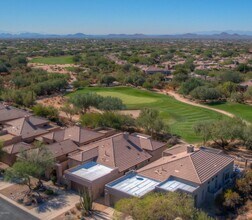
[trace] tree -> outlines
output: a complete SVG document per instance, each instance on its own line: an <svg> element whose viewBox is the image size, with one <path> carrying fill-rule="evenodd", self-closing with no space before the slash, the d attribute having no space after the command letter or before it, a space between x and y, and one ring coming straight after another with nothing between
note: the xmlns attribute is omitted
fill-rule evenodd
<svg viewBox="0 0 252 220"><path fill-rule="evenodd" d="M76 94L70 97L69 102L73 104L76 108L80 109L83 113L86 113L90 108L91 107L98 107L98 105L103 99L103 97L94 93L84 93L80 94Z"/></svg>
<svg viewBox="0 0 252 220"><path fill-rule="evenodd" d="M54 121L58 121L59 119L59 113L57 109L52 106L45 106L41 104L36 104L38 105L35 105L32 109L35 115L48 118L50 120Z"/></svg>
<svg viewBox="0 0 252 220"><path fill-rule="evenodd" d="M44 176L46 171L48 171L53 168L55 163L54 158L51 151L50 151L43 145L39 142L37 142L36 145L37 148L24 151L21 152L20 155L17 160L11 168L7 169L5 177L7 181L8 180L18 179L23 180L19 183L26 185L29 189L28 193L25 195L27 195L33 191L37 192L40 197L39 190L43 185L41 180L43 176ZM31 181L31 177L34 177L38 179L38 180L35 186L34 187Z"/></svg>
<svg viewBox="0 0 252 220"><path fill-rule="evenodd" d="M247 125L246 127L245 125L243 132L240 137L240 138L243 142L244 146L245 146L249 149L251 150L252 148L252 125Z"/></svg>
<svg viewBox="0 0 252 220"><path fill-rule="evenodd" d="M4 156L5 152L3 149L3 141L0 140L0 159Z"/></svg>
<svg viewBox="0 0 252 220"><path fill-rule="evenodd" d="M236 139L241 139L242 136L244 131L244 127L247 125L240 119L238 118L225 118L223 119L214 121L210 121L200 122L194 127L195 133L201 135L205 143L208 140L212 140L216 145L222 148L225 148L230 142L235 140Z"/></svg>
<svg viewBox="0 0 252 220"><path fill-rule="evenodd" d="M26 92L23 98L23 103L26 107L30 107L33 106L36 100L36 97L33 91L30 91Z"/></svg>
<svg viewBox="0 0 252 220"><path fill-rule="evenodd" d="M120 200L116 203L115 208L116 211L115 214L118 219L125 219L125 217L130 216L134 219L141 220L150 220L154 219L171 220L178 219L176 218L198 220L203 219L212 219L200 212L194 207L194 203L193 198L185 193L170 192L168 193L152 193L147 195L143 198L129 198Z"/></svg>
<svg viewBox="0 0 252 220"><path fill-rule="evenodd" d="M80 62L82 59L81 55L76 55L73 57L73 61L76 63Z"/></svg>
<svg viewBox="0 0 252 220"><path fill-rule="evenodd" d="M230 189L226 191L224 195L224 201L223 205L228 208L231 209L235 210L237 206L241 204L242 200L240 196L237 192L235 192Z"/></svg>
<svg viewBox="0 0 252 220"><path fill-rule="evenodd" d="M247 91L245 92L244 97L249 100L252 100L252 87L248 87Z"/></svg>
<svg viewBox="0 0 252 220"><path fill-rule="evenodd" d="M114 112L107 111L103 113L87 113L81 116L80 121L81 125L84 126L93 128L102 127L110 127L116 129L123 130L127 130L130 128L135 126L135 121L132 117L128 115L124 115Z"/></svg>
<svg viewBox="0 0 252 220"><path fill-rule="evenodd" d="M221 92L222 93L226 96L224 97L228 97L227 98L231 96L231 94L237 91L237 86L238 88L237 84L229 81L228 82L224 82L219 88Z"/></svg>
<svg viewBox="0 0 252 220"><path fill-rule="evenodd" d="M78 109L70 104L71 103L66 102L60 109L62 111L66 114L70 121L72 121L72 117L76 114L78 113Z"/></svg>
<svg viewBox="0 0 252 220"><path fill-rule="evenodd" d="M228 71L226 72L225 72L221 74L220 73L220 78L221 82L227 82L240 83L242 81L242 77L240 73L238 72L232 72Z"/></svg>
<svg viewBox="0 0 252 220"><path fill-rule="evenodd" d="M181 93L184 95L188 95L191 91L198 87L203 85L204 83L203 84L202 80L195 78L191 78L185 82L182 83L180 88L179 91Z"/></svg>
<svg viewBox="0 0 252 220"><path fill-rule="evenodd" d="M211 135L211 131L212 121L205 121L201 122L198 122L194 127L194 132L198 135L202 136L203 140L203 142L204 146L209 139L210 139Z"/></svg>
<svg viewBox="0 0 252 220"><path fill-rule="evenodd" d="M116 80L113 76L106 75L102 77L101 82L102 84L106 84L106 86L108 86Z"/></svg>
<svg viewBox="0 0 252 220"><path fill-rule="evenodd" d="M237 68L237 71L244 73L246 73L250 71L251 69L251 67L244 63L240 63Z"/></svg>
<svg viewBox="0 0 252 220"><path fill-rule="evenodd" d="M190 95L194 98L197 99L205 101L210 100L216 100L220 98L221 98L221 94L214 88L210 88L206 86L200 86L191 91Z"/></svg>
<svg viewBox="0 0 252 220"><path fill-rule="evenodd" d="M231 95L229 100L232 102L239 103L244 103L244 97L243 93L237 92L233 92Z"/></svg>
<svg viewBox="0 0 252 220"><path fill-rule="evenodd" d="M114 97L106 96L108 97L104 97L100 103L99 103L97 107L98 107L98 109L106 111L121 110L126 108L127 107L123 104L121 99Z"/></svg>
<svg viewBox="0 0 252 220"><path fill-rule="evenodd" d="M164 124L164 123L160 117L158 111L153 109L143 108L145 109L142 109L140 114L137 120L137 124L142 128L144 129L144 131L152 136L154 136L154 134L157 134L165 132L165 134L168 130L168 126Z"/></svg>
<svg viewBox="0 0 252 220"><path fill-rule="evenodd" d="M252 170L247 170L242 178L237 179L236 181L236 185L237 189L242 196L243 198L250 199L252 194Z"/></svg>

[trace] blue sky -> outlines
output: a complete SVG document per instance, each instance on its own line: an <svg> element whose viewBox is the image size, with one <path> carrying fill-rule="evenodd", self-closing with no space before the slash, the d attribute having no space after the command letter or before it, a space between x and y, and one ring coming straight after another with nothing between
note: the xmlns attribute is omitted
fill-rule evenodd
<svg viewBox="0 0 252 220"><path fill-rule="evenodd" d="M138 33L151 34L164 34L181 33L216 30L220 31L227 30L235 30L252 31L252 0L0 0L0 31L19 32L27 31L31 32L48 33L59 33L59 34L80 32L88 34L129 33L128 34Z"/></svg>

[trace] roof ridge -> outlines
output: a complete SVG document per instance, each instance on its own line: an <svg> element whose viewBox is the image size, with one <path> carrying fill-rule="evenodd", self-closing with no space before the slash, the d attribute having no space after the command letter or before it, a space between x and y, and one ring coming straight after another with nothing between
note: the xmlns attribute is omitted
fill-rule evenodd
<svg viewBox="0 0 252 220"><path fill-rule="evenodd" d="M190 154L190 156L189 156L194 168L196 172L196 176L197 176L200 182L201 184L202 182L198 174L197 170L195 166L194 161L193 161L191 156L199 152L201 151L197 151L192 154Z"/></svg>
<svg viewBox="0 0 252 220"><path fill-rule="evenodd" d="M79 142L81 142L81 127L77 126L77 127L79 130L78 134L79 132L78 141Z"/></svg>
<svg viewBox="0 0 252 220"><path fill-rule="evenodd" d="M32 124L29 117L31 116L26 117L24 118L25 120L24 121L28 123L34 130L35 130L39 129L34 125ZM24 127L24 122L23 125ZM23 130L23 127L22 128Z"/></svg>
<svg viewBox="0 0 252 220"><path fill-rule="evenodd" d="M22 119L21 117L21 121L23 119L23 122L19 132L20 136L22 133L22 129L23 131L24 124L26 120L26 117L23 117Z"/></svg>
<svg viewBox="0 0 252 220"><path fill-rule="evenodd" d="M145 167L143 167L139 170L144 171L149 170L159 166L163 166L162 165L170 163L176 161L183 159L190 156L191 155L186 154L186 155L176 159L177 160L168 161L164 163L156 165L151 167L147 167L148 166L152 164L147 165L146 164L147 169L144 169ZM160 158L159 160L169 157L172 157L176 155L172 155L170 156L165 156ZM158 161L158 160L155 161L151 163L154 163Z"/></svg>
<svg viewBox="0 0 252 220"><path fill-rule="evenodd" d="M114 142L113 138L111 138L112 146L112 150L113 156L114 166L117 167L116 161L115 157L116 159L115 155L114 146Z"/></svg>

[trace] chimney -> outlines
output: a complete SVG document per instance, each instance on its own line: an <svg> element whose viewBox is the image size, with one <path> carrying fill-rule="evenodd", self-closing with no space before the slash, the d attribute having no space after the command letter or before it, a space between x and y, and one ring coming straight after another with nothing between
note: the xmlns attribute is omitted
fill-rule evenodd
<svg viewBox="0 0 252 220"><path fill-rule="evenodd" d="M190 153L194 152L194 146L193 145L189 145L188 147L187 145L187 153Z"/></svg>
<svg viewBox="0 0 252 220"><path fill-rule="evenodd" d="M124 132L124 137L127 141L129 137L129 133L128 132Z"/></svg>

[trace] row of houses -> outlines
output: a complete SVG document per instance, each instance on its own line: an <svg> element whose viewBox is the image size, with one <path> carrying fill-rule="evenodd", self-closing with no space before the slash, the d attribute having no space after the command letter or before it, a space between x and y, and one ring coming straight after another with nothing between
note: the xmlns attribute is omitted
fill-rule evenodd
<svg viewBox="0 0 252 220"><path fill-rule="evenodd" d="M157 141L144 134L123 132L110 129L100 129L92 130L78 126L66 127L62 128L52 123L46 119L34 116L31 112L0 104L0 123L1 127L0 136L0 140L3 141L5 154L1 161L8 166L12 166L15 162L20 152L24 150L34 150L34 141L41 141L52 154L56 161L54 169L46 173L47 179L53 174L57 176L58 183L67 185L69 189L79 191L85 188L95 200L103 195L107 205L114 205L116 201L122 198L134 196L141 197L152 191L180 191L192 194L197 207L207 200L212 199L225 187L232 182L233 172L233 159L225 155L220 151L213 150L205 148L196 149L192 146L186 144L178 145L168 148L166 143Z"/></svg>

